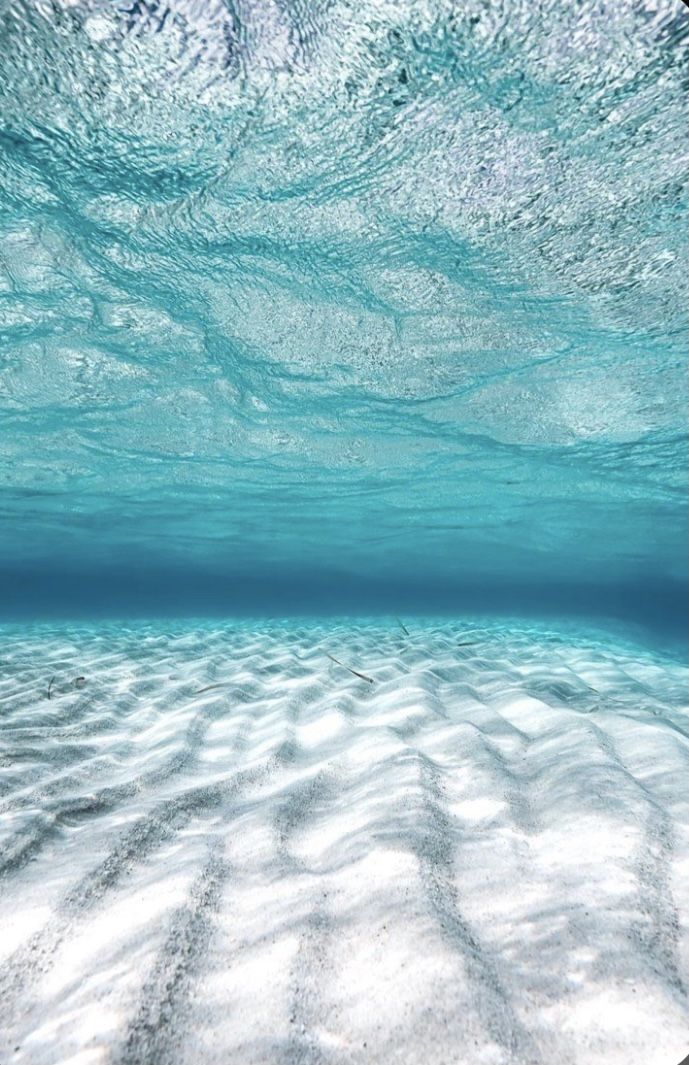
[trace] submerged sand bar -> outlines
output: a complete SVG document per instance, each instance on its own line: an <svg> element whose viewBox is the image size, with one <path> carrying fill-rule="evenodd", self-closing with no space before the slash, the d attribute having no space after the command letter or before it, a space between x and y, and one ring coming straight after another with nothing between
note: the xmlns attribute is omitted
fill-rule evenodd
<svg viewBox="0 0 689 1065"><path fill-rule="evenodd" d="M525 625L419 623L395 623L251 623L26 628L3 631L0 689L0 1060L25 1065L272 1063L623 1064L676 1065L689 1045L689 791L687 787L686 668L625 642Z"/></svg>

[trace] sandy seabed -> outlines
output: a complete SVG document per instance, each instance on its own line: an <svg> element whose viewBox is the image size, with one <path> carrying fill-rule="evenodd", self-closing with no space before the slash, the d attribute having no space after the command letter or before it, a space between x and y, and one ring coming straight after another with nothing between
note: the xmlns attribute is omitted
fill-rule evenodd
<svg viewBox="0 0 689 1065"><path fill-rule="evenodd" d="M260 623L8 628L1 632L0 724L0 1061L19 1065L337 1063L676 1065L689 1049L689 846L686 669L677 662L624 642L523 624L405 623L395 623Z"/></svg>

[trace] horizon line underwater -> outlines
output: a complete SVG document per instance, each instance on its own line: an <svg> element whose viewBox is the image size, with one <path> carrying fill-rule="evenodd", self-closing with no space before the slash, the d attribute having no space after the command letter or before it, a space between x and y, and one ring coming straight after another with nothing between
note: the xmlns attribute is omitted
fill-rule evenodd
<svg viewBox="0 0 689 1065"><path fill-rule="evenodd" d="M683 0L512 0L0 0L0 1065L647 1065L686 1065L689 1042L689 444L687 343L689 10Z"/></svg>

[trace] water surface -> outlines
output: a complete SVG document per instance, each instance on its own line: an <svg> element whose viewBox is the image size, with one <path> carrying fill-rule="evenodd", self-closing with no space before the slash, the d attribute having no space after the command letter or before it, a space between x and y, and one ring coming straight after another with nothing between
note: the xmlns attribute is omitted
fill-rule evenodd
<svg viewBox="0 0 689 1065"><path fill-rule="evenodd" d="M368 611L396 606L454 609L524 607L633 614L661 624L680 615L686 591L686 118L687 12L679 0L617 4L401 2L217 3L5 2L0 5L0 363L3 609L6 613L282 610Z"/></svg>

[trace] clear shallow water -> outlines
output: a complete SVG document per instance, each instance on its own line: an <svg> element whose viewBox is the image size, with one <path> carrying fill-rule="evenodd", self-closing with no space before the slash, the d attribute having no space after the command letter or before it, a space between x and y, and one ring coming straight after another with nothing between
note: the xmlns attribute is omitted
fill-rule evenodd
<svg viewBox="0 0 689 1065"><path fill-rule="evenodd" d="M681 3L440 3L137 3L3 3L0 9L0 404L1 562L5 613L238 610L423 608L604 611L677 625L686 591L686 259L685 104L687 14Z"/></svg>
<svg viewBox="0 0 689 1065"><path fill-rule="evenodd" d="M349 0L127 0L0 0L0 613L20 622L0 629L0 1059L28 1065L292 1065L455 1060L459 1065L670 1065L685 1053L689 978L686 681L686 133L687 15L681 2L594 4Z"/></svg>

